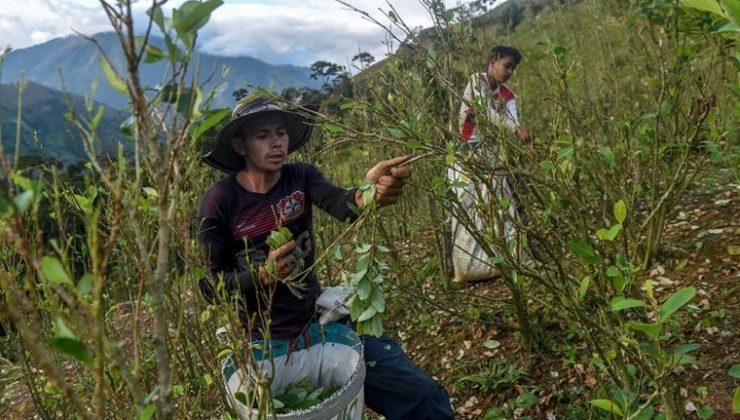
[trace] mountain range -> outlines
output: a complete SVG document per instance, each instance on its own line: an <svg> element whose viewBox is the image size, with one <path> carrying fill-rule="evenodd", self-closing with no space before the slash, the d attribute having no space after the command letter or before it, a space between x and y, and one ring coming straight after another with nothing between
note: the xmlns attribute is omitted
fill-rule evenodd
<svg viewBox="0 0 740 420"><path fill-rule="evenodd" d="M114 108L123 109L128 99L111 88L107 82L99 62L99 51L92 42L77 35L69 35L27 48L11 51L5 57L2 68L2 83L15 83L23 78L55 89L89 97ZM303 87L320 88L321 82L310 78L311 69L290 65L272 65L250 57L228 57L198 53L201 83L205 93L216 87L214 107L231 107L235 100L232 93L248 83L267 88L274 87L278 92L287 87ZM119 70L124 70L124 60L116 35L110 31L93 36ZM142 63L140 70L143 84L153 86L161 82L166 70L165 62ZM229 68L223 82L215 86L223 67ZM151 43L164 49L164 41L159 38L151 38ZM93 81L97 81L97 89L93 92Z"/></svg>
<svg viewBox="0 0 740 420"><path fill-rule="evenodd" d="M5 153L11 157L16 152L16 142L18 138L18 151L20 156L37 156L49 161L57 162L65 165L87 159L78 131L73 124L64 116L71 109L78 115L88 120L92 119L87 110L89 104L94 114L102 105L104 110L96 131L100 140L99 153L116 154L118 142L123 142L125 148L130 150L130 142L119 130L120 124L129 117L128 113L94 102L90 103L80 96L61 92L33 82L24 82L21 89L20 124L18 124L18 83L0 85L0 136ZM17 129L20 125L19 137Z"/></svg>

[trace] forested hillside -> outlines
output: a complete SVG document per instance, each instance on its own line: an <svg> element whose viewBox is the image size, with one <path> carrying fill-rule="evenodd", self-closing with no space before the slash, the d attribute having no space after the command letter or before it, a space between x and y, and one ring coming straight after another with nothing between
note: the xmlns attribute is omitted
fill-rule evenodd
<svg viewBox="0 0 740 420"><path fill-rule="evenodd" d="M15 155L16 139L19 140L18 155L27 159L39 158L52 164L66 165L88 160L77 129L64 115L71 109L79 115L91 120L96 113L101 112L97 128L101 148L93 151L102 155L107 154L117 155L119 142L128 153L132 150L131 142L126 139L120 128L129 115L117 109L107 108L98 102L88 101L78 95L68 94L31 82L24 82L19 96L18 84L0 84L0 121L2 121L2 145L8 155ZM20 115L20 133L17 137L17 122ZM20 113L18 105L19 99L21 104Z"/></svg>
<svg viewBox="0 0 740 420"><path fill-rule="evenodd" d="M347 310L360 333L386 333L449 391L457 419L728 419L740 414L740 293L740 135L738 12L729 1L596 0L512 1L486 12L484 0L450 11L439 1L425 2L436 25L423 30L410 29L391 7L379 24L396 26L398 53L350 78L329 63L321 95L307 98L297 92L257 92L296 105L321 101L311 140L291 159L312 163L338 185L358 187L365 204L355 223L343 223L314 208L315 271L324 287L341 284L355 288ZM236 418L235 406L245 406L260 418L269 418L288 401L261 375L236 393L227 392L221 363L228 358L241 366L255 366L251 349L261 351L238 321L237 305L206 303L199 286L210 270L198 243L198 210L203 193L224 175L200 161L230 111L204 108L189 78L192 41L220 1L212 0L179 8L171 21L154 10L154 23L185 55L164 50L147 58L170 64L156 95L147 95L135 76L108 70L106 78L116 90L133 92L131 137L135 154L119 160L92 160L84 187L67 184L50 165L34 179L3 155L0 195L0 314L7 335L1 339L0 417L163 418ZM470 75L486 71L492 45L518 47L523 57L508 85L515 94L521 123L532 131L531 141L481 117L488 114L487 101L470 101L480 141L462 144L460 107ZM375 183L364 176L379 160L410 154L411 177L398 204L378 207ZM493 274L482 281L454 281L452 262L461 231L475 244L479 262ZM292 390L297 409L313 392ZM378 361L365 360L367 370Z"/></svg>

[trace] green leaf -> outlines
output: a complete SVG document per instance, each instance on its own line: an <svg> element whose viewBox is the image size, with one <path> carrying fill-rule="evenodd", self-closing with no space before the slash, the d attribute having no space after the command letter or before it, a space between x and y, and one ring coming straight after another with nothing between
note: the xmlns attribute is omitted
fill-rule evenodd
<svg viewBox="0 0 740 420"><path fill-rule="evenodd" d="M659 336L662 330L662 325L659 323L652 323L652 324L637 322L630 322L628 325L631 329L642 332L655 339Z"/></svg>
<svg viewBox="0 0 740 420"><path fill-rule="evenodd" d="M155 198L158 197L158 193L157 190L151 187L143 187L143 190L145 194L149 197Z"/></svg>
<svg viewBox="0 0 740 420"><path fill-rule="evenodd" d="M210 110L205 114L205 118L200 122L197 125L193 132L192 136L193 140L197 140L199 138L208 130L218 124L226 118L231 114L231 110L227 108L218 109Z"/></svg>
<svg viewBox="0 0 740 420"><path fill-rule="evenodd" d="M53 327L56 337L67 338L78 338L74 334L66 325L63 319L57 317L54 321Z"/></svg>
<svg viewBox="0 0 740 420"><path fill-rule="evenodd" d="M20 173L12 173L11 176L14 182L25 190L29 190L34 189L34 181L27 177L20 175Z"/></svg>
<svg viewBox="0 0 740 420"><path fill-rule="evenodd" d="M724 11L724 15L733 23L740 26L740 2L737 0L719 0L721 6Z"/></svg>
<svg viewBox="0 0 740 420"><path fill-rule="evenodd" d="M359 243L355 248L355 252L359 254L365 254L369 252L372 247L372 245L368 243ZM370 256L366 257L369 258L369 257ZM359 268L359 263L358 266ZM366 264L365 267L367 266Z"/></svg>
<svg viewBox="0 0 740 420"><path fill-rule="evenodd" d="M190 0L182 4L177 13L173 13L173 28L179 33L191 33L203 27L209 20L212 12L217 8L223 4L223 0L209 0L202 3L194 0Z"/></svg>
<svg viewBox="0 0 740 420"><path fill-rule="evenodd" d="M734 378L739 379L740 379L740 364L735 364L737 365L733 365L728 371L728 374Z"/></svg>
<svg viewBox="0 0 740 420"><path fill-rule="evenodd" d="M239 402L244 405L247 405L248 403L246 394L243 392L239 391L234 393L234 398Z"/></svg>
<svg viewBox="0 0 740 420"><path fill-rule="evenodd" d="M184 115L189 119L198 119L202 114L200 110L200 105L203 99L203 93L199 86L194 89L185 89L180 96L177 105L178 112Z"/></svg>
<svg viewBox="0 0 740 420"><path fill-rule="evenodd" d="M631 299L620 297L613 298L610 304L611 310L615 312L627 309L639 307L647 307L646 303L640 300L636 299Z"/></svg>
<svg viewBox="0 0 740 420"><path fill-rule="evenodd" d="M404 137L405 132L401 129L396 127L392 127L387 129L389 132L393 137L400 138Z"/></svg>
<svg viewBox="0 0 740 420"><path fill-rule="evenodd" d="M590 276L586 276L580 281L579 292L579 298L583 299L582 298L586 295L590 281Z"/></svg>
<svg viewBox="0 0 740 420"><path fill-rule="evenodd" d="M491 407L493 408L489 408L485 415L484 414L483 420L504 420L507 418L504 412L501 408L497 407Z"/></svg>
<svg viewBox="0 0 740 420"><path fill-rule="evenodd" d="M374 287L371 296L371 300L372 306L376 309L378 313L383 313L385 310L385 301L384 296L379 287Z"/></svg>
<svg viewBox="0 0 740 420"><path fill-rule="evenodd" d="M721 16L725 16L719 4L716 0L680 0L685 6L700 10L709 12L714 13Z"/></svg>
<svg viewBox="0 0 740 420"><path fill-rule="evenodd" d="M167 33L164 33L164 38L167 49L170 56L172 60L178 61L189 62L189 56L183 51L179 47L172 39Z"/></svg>
<svg viewBox="0 0 740 420"><path fill-rule="evenodd" d="M715 31L715 32L719 33L734 32L740 32L740 26L739 24L731 23L727 23Z"/></svg>
<svg viewBox="0 0 740 420"><path fill-rule="evenodd" d="M104 112L105 108L103 106L99 106L97 111L90 123L91 129L97 127L102 119Z"/></svg>
<svg viewBox="0 0 740 420"><path fill-rule="evenodd" d="M693 343L686 343L688 344L683 344L677 347L674 351L675 354L679 354L682 355L696 350L701 347L700 346L699 344Z"/></svg>
<svg viewBox="0 0 740 420"><path fill-rule="evenodd" d="M679 290L673 294L664 302L659 311L659 322L666 322L670 316L693 298L696 293L696 289L693 287L687 287Z"/></svg>
<svg viewBox="0 0 740 420"><path fill-rule="evenodd" d="M538 401L538 397L531 393L527 392L518 396L514 402L514 406L518 408L522 408L524 409L529 408L535 405Z"/></svg>
<svg viewBox="0 0 740 420"><path fill-rule="evenodd" d="M552 162L548 160L544 160L539 163L539 168L544 171L550 171L554 169L555 168L555 164Z"/></svg>
<svg viewBox="0 0 740 420"><path fill-rule="evenodd" d="M604 399L597 399L589 402L593 405L597 407L623 417L624 415L620 407L613 403L612 401Z"/></svg>
<svg viewBox="0 0 740 420"><path fill-rule="evenodd" d="M363 277L359 282L356 287L357 296L362 300L366 300L370 295L372 291L372 286L371 281Z"/></svg>
<svg viewBox="0 0 740 420"><path fill-rule="evenodd" d="M673 109L673 105L670 101L666 100L664 100L661 104L660 106L659 115L670 115Z"/></svg>
<svg viewBox="0 0 740 420"><path fill-rule="evenodd" d="M34 195L33 190L28 189L13 197L13 202L20 214L24 214L30 206L33 200Z"/></svg>
<svg viewBox="0 0 740 420"><path fill-rule="evenodd" d="M625 202L623 200L619 200L618 202L614 204L613 210L615 218L619 224L623 224L623 223L626 218L627 214L627 210Z"/></svg>
<svg viewBox="0 0 740 420"><path fill-rule="evenodd" d="M733 406L733 413L736 414L740 414L740 387L736 387L734 394L732 408Z"/></svg>
<svg viewBox="0 0 740 420"><path fill-rule="evenodd" d="M710 419L714 414L714 409L709 405L705 405L703 406L697 407L696 413L699 418L703 420L706 419Z"/></svg>
<svg viewBox="0 0 740 420"><path fill-rule="evenodd" d="M139 420L150 420L154 414L156 410L156 406L155 403L150 403L145 407L139 410Z"/></svg>
<svg viewBox="0 0 740 420"><path fill-rule="evenodd" d="M67 284L74 286L72 281L67 274L59 260L56 257L46 256L42 258L40 265L41 271L45 278L52 282L59 284Z"/></svg>
<svg viewBox="0 0 740 420"><path fill-rule="evenodd" d="M123 94L128 94L127 85L125 81L111 66L108 60L101 56L99 61L104 73L107 80L113 89Z"/></svg>
<svg viewBox="0 0 740 420"><path fill-rule="evenodd" d="M359 322L363 322L368 320L374 317L377 312L377 310L372 306L370 306L363 312L357 320Z"/></svg>
<svg viewBox="0 0 740 420"><path fill-rule="evenodd" d="M571 240L569 243L569 247L572 251L586 262L590 264L598 264L601 262L601 258L597 255L593 249L586 241L581 239Z"/></svg>
<svg viewBox="0 0 740 420"><path fill-rule="evenodd" d="M620 292L619 293L623 292L624 288L626 284L623 276L621 274L614 277L611 277L611 282L616 291Z"/></svg>
<svg viewBox="0 0 740 420"><path fill-rule="evenodd" d="M166 57L166 56L162 50L156 46L151 44L147 44L145 48L146 55L144 61L147 63L152 63L160 61Z"/></svg>
<svg viewBox="0 0 740 420"><path fill-rule="evenodd" d="M82 342L74 335L61 318L56 318L55 323L56 335L48 341L50 346L56 350L73 358L79 361L89 365L93 363L94 359L90 353L85 348Z"/></svg>
<svg viewBox="0 0 740 420"><path fill-rule="evenodd" d="M490 349L496 349L496 348L500 347L501 343L499 341L495 340L488 340L483 343L483 345L484 347Z"/></svg>
<svg viewBox="0 0 740 420"><path fill-rule="evenodd" d="M604 158L608 164L610 166L614 166L615 162L615 156L611 148L607 147L602 147L598 149L600 150L599 151Z"/></svg>
<svg viewBox="0 0 740 420"><path fill-rule="evenodd" d="M164 20L164 14L160 5L156 5L156 6L147 10L147 13L157 25L163 33L167 32L165 27Z"/></svg>
<svg viewBox="0 0 740 420"><path fill-rule="evenodd" d="M613 241L622 229L623 226L620 224L616 224L608 229L599 229L596 233L597 237L601 240L609 241Z"/></svg>
<svg viewBox="0 0 740 420"><path fill-rule="evenodd" d="M333 133L343 132L344 128L338 124L334 123L327 123L323 126L328 132Z"/></svg>
<svg viewBox="0 0 740 420"><path fill-rule="evenodd" d="M80 295L87 295L91 292L92 288L92 281L93 279L91 273L85 273L80 279L77 285L77 290Z"/></svg>
<svg viewBox="0 0 740 420"><path fill-rule="evenodd" d="M374 199L376 191L376 187L375 183L371 183L366 189L362 190L362 198L364 203L364 207L369 208L374 205L375 201Z"/></svg>
<svg viewBox="0 0 740 420"><path fill-rule="evenodd" d="M73 358L83 363L90 365L92 364L94 360L92 356L85 348L81 341L77 339L62 337L55 337L50 340L50 346L56 350Z"/></svg>
<svg viewBox="0 0 740 420"><path fill-rule="evenodd" d="M616 266L612 265L608 267L606 271L606 275L609 277L616 277L620 275L621 274L619 270Z"/></svg>
<svg viewBox="0 0 740 420"><path fill-rule="evenodd" d="M4 217L8 217L12 215L12 208L7 200L1 196L0 197L0 216Z"/></svg>

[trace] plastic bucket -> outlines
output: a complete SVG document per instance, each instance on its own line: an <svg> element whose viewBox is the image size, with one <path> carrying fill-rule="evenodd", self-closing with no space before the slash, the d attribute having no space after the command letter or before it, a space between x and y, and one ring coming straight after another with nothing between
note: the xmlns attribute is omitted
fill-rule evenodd
<svg viewBox="0 0 740 420"><path fill-rule="evenodd" d="M268 374L274 373L270 387L274 394L301 380L305 380L312 385L327 388L341 386L336 392L320 403L307 409L276 415L277 419L312 419L321 420L334 419L361 420L364 406L364 392L365 366L361 341L356 333L344 324L331 323L323 326L311 324L304 336L300 337L289 351L290 342L286 340L272 340L272 360L261 350L254 350L255 368ZM237 365L234 354L222 361L222 370L230 402L242 419L258 418L258 412L235 398L234 393L241 392L254 391L254 372L246 372Z"/></svg>

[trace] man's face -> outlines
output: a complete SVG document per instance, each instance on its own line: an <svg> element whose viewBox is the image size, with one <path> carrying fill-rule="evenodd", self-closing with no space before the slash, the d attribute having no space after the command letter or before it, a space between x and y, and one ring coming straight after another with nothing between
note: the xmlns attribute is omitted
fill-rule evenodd
<svg viewBox="0 0 740 420"><path fill-rule="evenodd" d="M289 139L283 117L279 114L274 113L256 117L248 123L243 135L244 139L236 138L237 143L232 145L237 152L244 155L248 169L268 173L281 171L288 153ZM242 147L238 147L240 140Z"/></svg>
<svg viewBox="0 0 740 420"><path fill-rule="evenodd" d="M505 56L498 59L490 60L487 71L488 80L492 83L504 83L512 76L514 71L516 68L516 64L511 56Z"/></svg>

